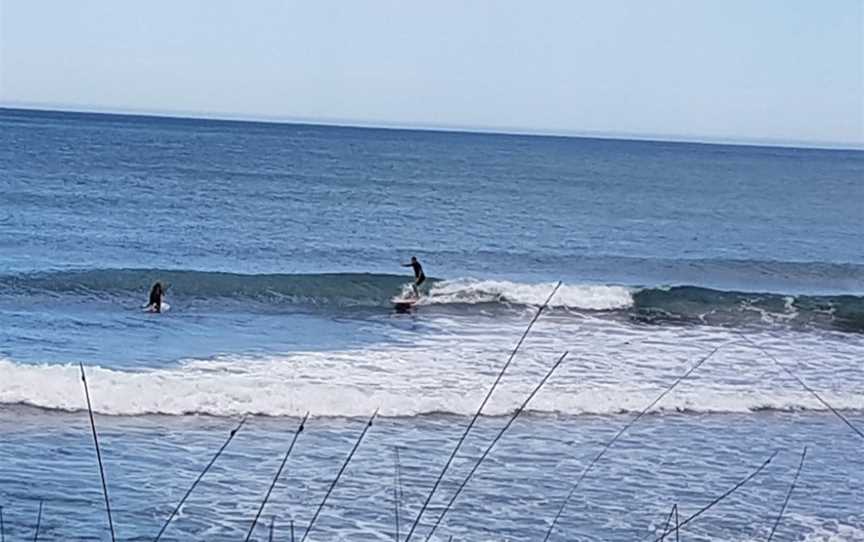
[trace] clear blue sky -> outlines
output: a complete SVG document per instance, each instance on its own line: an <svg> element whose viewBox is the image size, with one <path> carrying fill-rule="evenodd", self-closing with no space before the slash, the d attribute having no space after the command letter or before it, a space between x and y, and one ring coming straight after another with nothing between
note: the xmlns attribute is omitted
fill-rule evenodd
<svg viewBox="0 0 864 542"><path fill-rule="evenodd" d="M860 0L438 0L431 2L392 0L257 0L248 2L215 0L80 0L68 1L0 0L0 104L303 120L557 132L650 135L864 144L864 1Z"/></svg>

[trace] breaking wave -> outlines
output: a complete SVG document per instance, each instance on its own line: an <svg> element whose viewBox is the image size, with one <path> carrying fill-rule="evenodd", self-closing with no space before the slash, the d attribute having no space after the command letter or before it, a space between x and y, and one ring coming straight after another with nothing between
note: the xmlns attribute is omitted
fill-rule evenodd
<svg viewBox="0 0 864 542"><path fill-rule="evenodd" d="M326 274L266 274L254 275L218 272L149 269L98 269L0 276L0 297L19 296L50 299L65 298L110 301L119 298L141 301L152 283L158 280L168 285L169 297L178 300L174 307L198 306L229 301L249 308L294 306L388 308L392 298L406 291L411 280L404 275L350 273ZM719 325L782 324L794 326L813 326L864 333L864 297L856 295L800 295L727 291L686 285L666 287L633 287L624 285L564 284L553 299L552 307L577 311L600 311L650 324L700 324ZM429 279L421 305L442 309L468 309L472 306L528 306L542 304L552 287L552 283L524 283L502 280L464 278L451 280Z"/></svg>

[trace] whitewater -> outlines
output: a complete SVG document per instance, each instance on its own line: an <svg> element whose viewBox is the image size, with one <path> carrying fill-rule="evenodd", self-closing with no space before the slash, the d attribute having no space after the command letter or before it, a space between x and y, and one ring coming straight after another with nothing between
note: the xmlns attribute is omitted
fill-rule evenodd
<svg viewBox="0 0 864 542"><path fill-rule="evenodd" d="M412 341L410 345L323 352L296 352L289 355L225 356L204 360L186 360L171 368L124 370L111 368L109 363L88 367L92 387L100 393L95 411L112 415L169 414L298 416L309 410L314 416L361 416L379 407L382 416L412 416L428 414L471 415L511 345L502 336L503 329L518 337L517 321L497 319L483 324L473 323L469 332L450 317L436 321L443 336ZM659 412L724 413L767 410L824 411L825 407L761 353L732 333L707 327L679 331L629 330L622 325L589 318L573 321L569 317L551 315L541 327L483 412L490 416L512 413L557 355L567 349L574 354L530 406L530 412L571 415L636 413L689 366L716 347L720 349L700 373L652 410ZM864 410L864 380L854 367L864 356L864 340L849 341L837 334L791 344L768 333L752 336L819 390L832 405L843 410ZM0 359L0 403L70 411L83 410L78 364L22 364ZM452 339L455 328L460 334L456 345Z"/></svg>

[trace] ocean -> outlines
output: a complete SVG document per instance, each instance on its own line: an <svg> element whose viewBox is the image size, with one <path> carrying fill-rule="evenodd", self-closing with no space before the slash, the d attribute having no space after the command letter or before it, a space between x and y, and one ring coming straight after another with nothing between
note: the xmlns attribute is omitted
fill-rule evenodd
<svg viewBox="0 0 864 542"><path fill-rule="evenodd" d="M339 127L0 109L0 504L5 538L30 539L38 528L40 541L111 540L79 363L86 369L117 540L152 541L181 498L244 416L246 421L164 531L161 540L244 540L305 413L309 414L250 539L279 540L302 539L314 517L308 540L405 541L444 465L526 328L558 281L561 285L528 334L420 517L410 540L498 541L509 540L655 540L675 504L682 522L681 538L690 541L754 541L768 538L800 465L800 474L776 529L775 540L818 541L864 540L864 441L802 383L858 428L864 428L864 151L854 151ZM395 312L391 302L411 284L410 256L419 258L429 279L413 312ZM488 453L460 492L458 486L563 352L569 354ZM170 310L158 315L141 311L153 282L165 283Z"/></svg>

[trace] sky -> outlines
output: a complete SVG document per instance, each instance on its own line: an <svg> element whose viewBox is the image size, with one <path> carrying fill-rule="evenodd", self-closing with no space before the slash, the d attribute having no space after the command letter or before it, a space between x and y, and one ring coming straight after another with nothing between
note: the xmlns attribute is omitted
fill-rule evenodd
<svg viewBox="0 0 864 542"><path fill-rule="evenodd" d="M494 0L437 0L433 3L396 0L258 0L247 2L221 0L69 1L0 0L0 106L140 112L202 116L594 135L668 136L687 139L832 143L864 146L864 0Z"/></svg>

